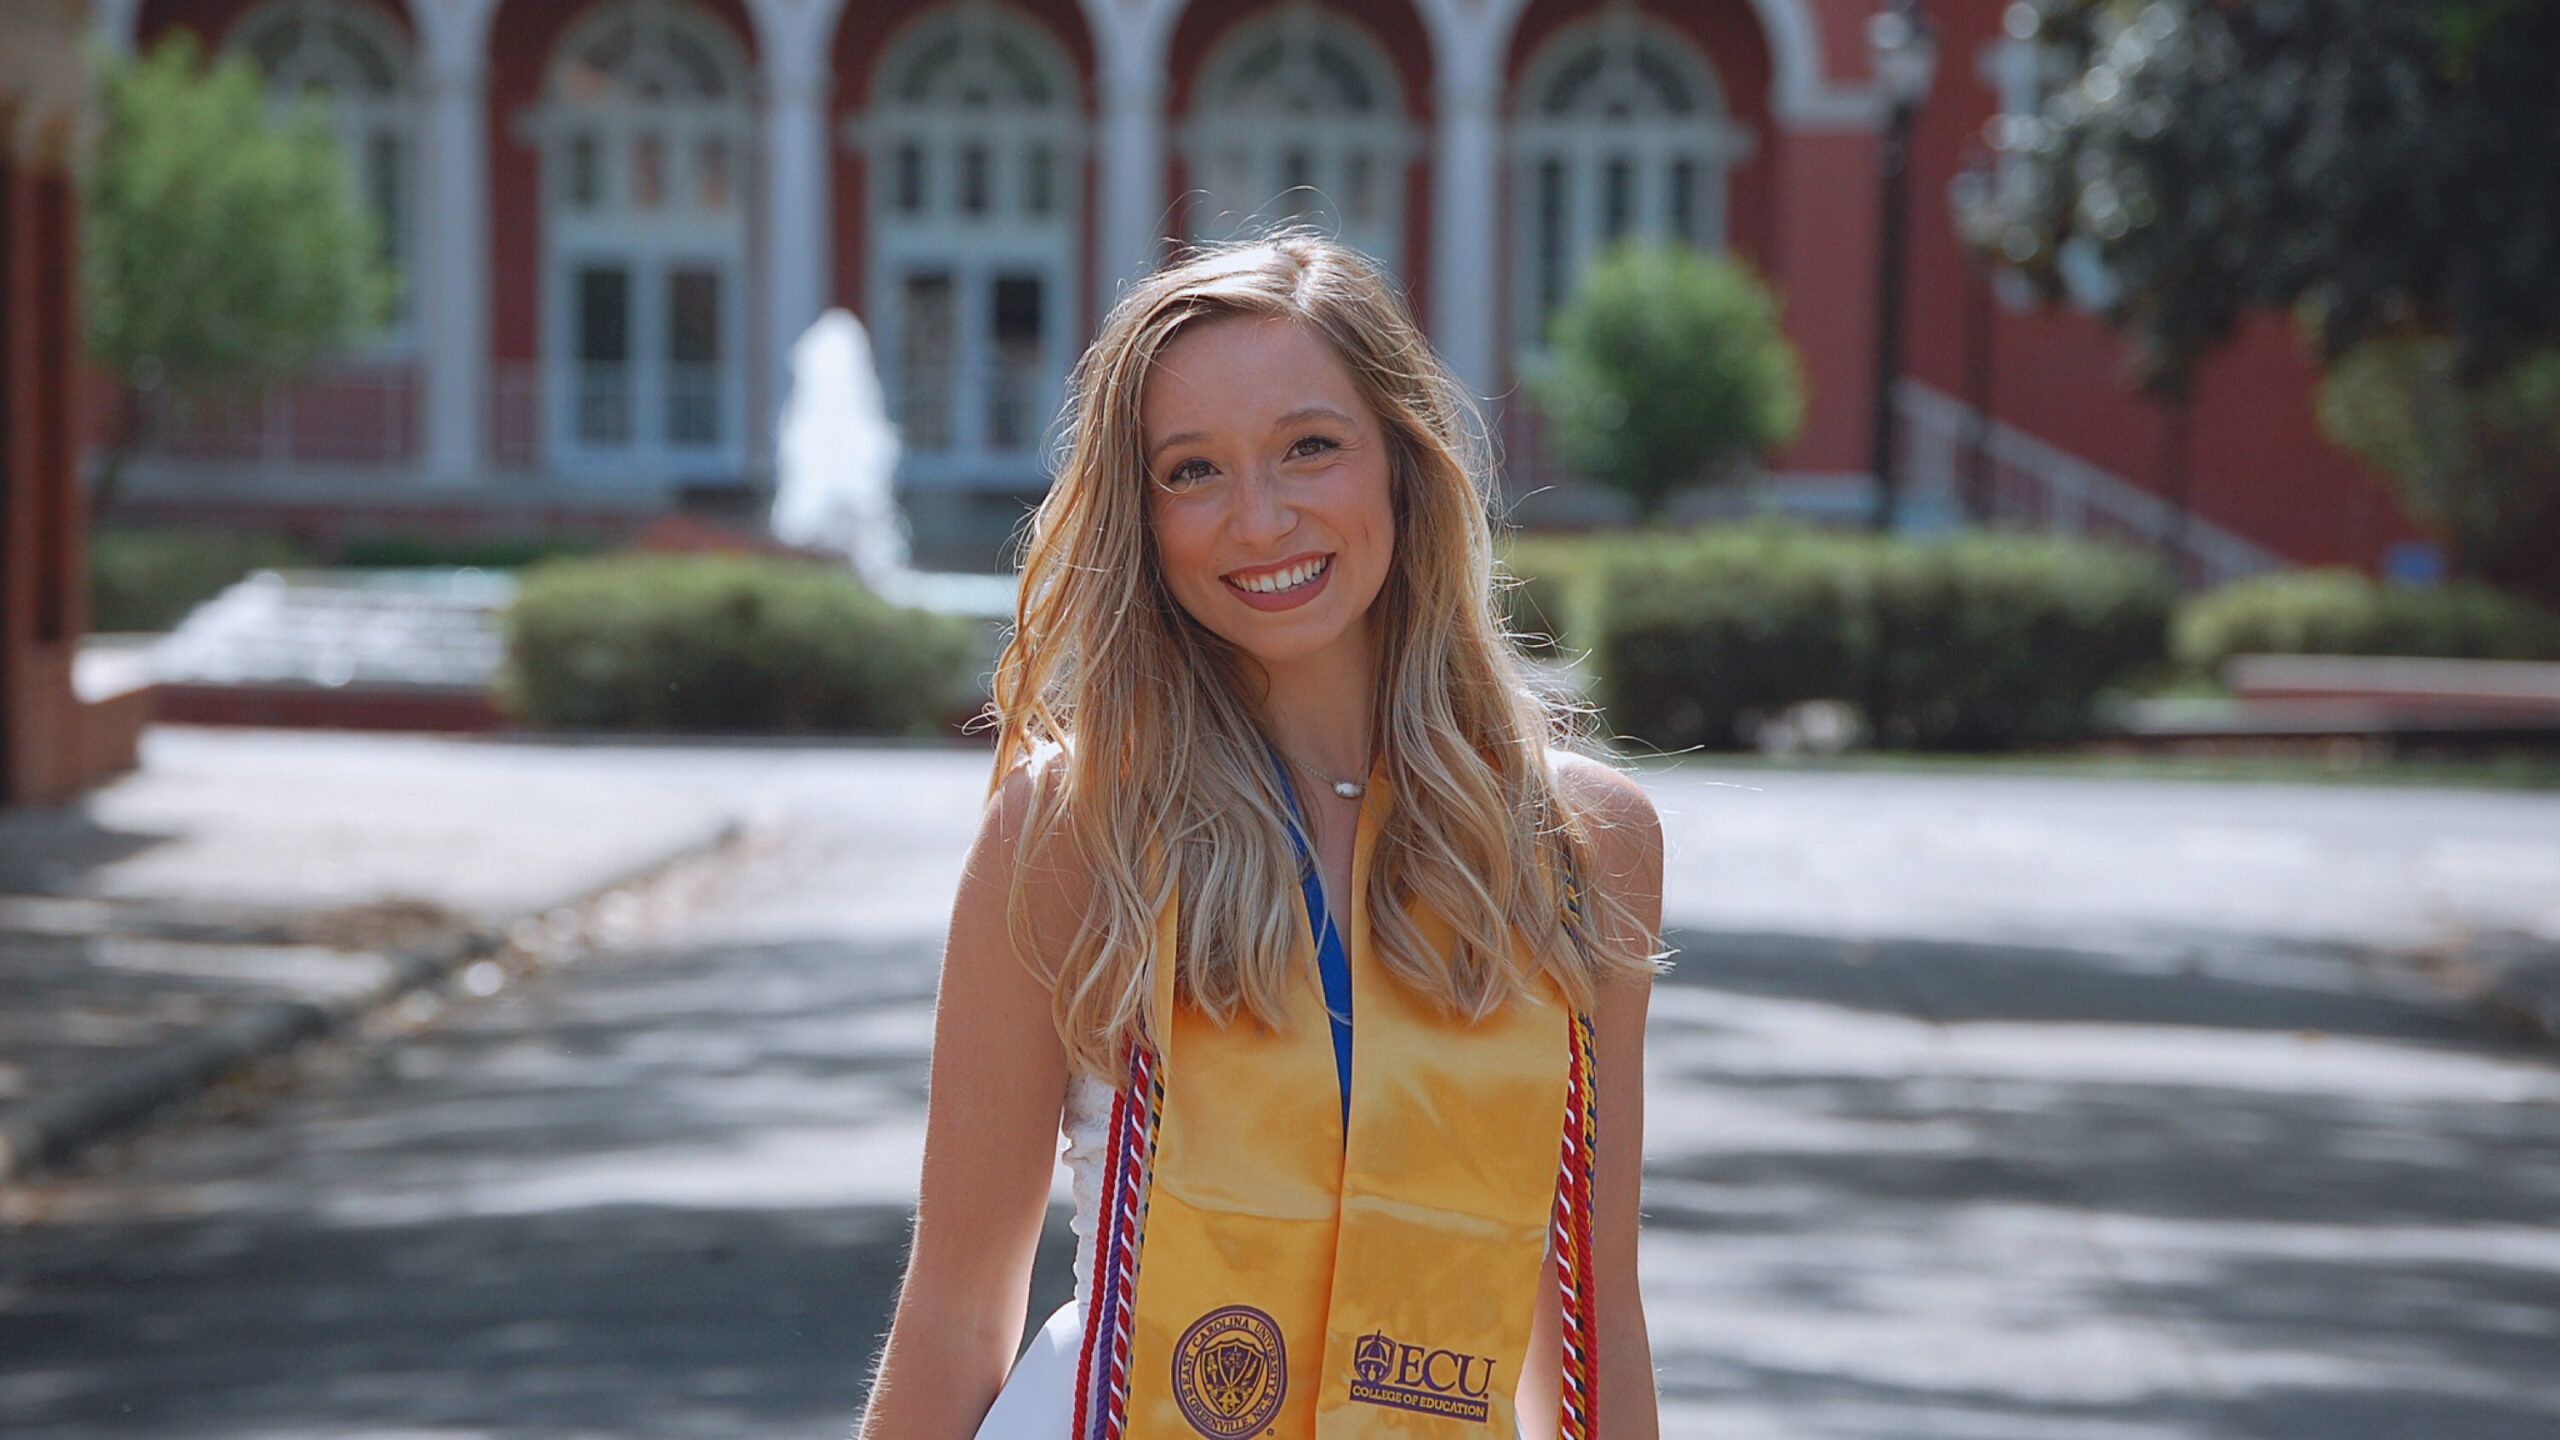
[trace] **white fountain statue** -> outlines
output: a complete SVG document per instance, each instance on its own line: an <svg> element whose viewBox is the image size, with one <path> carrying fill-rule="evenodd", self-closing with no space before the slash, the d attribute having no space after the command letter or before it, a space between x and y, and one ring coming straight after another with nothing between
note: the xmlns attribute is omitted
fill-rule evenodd
<svg viewBox="0 0 2560 1440"><path fill-rule="evenodd" d="M855 315L831 308L804 332L791 349L792 390L781 421L777 457L778 485L769 523L775 536L785 543L842 554L872 590L896 604L991 617L1012 613L1015 577L918 572L909 565L908 527L891 485L900 449L895 427L889 419L867 332Z"/></svg>

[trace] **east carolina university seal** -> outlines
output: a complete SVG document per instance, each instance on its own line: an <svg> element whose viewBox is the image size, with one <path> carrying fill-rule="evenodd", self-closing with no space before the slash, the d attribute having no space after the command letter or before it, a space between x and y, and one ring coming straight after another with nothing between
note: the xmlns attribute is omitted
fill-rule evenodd
<svg viewBox="0 0 2560 1440"><path fill-rule="evenodd" d="M1172 1373L1174 1395L1184 1416L1194 1429L1211 1440L1242 1440L1269 1425L1279 1411L1287 1385L1285 1346L1280 1328L1270 1315L1252 1306L1230 1305L1205 1313L1184 1331L1173 1350Z"/></svg>

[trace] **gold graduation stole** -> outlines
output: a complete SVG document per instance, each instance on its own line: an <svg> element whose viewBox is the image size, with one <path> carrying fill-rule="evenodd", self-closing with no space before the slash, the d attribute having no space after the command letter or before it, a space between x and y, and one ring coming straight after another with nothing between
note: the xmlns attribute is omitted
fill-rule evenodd
<svg viewBox="0 0 2560 1440"><path fill-rule="evenodd" d="M1218 1024L1174 999L1177 904L1161 915L1153 1016L1161 1053L1133 1046L1129 1075L1114 1103L1072 1432L1076 1440L1288 1440L1374 1435L1459 1440L1513 1440L1513 1403L1537 1303L1542 1250L1553 1250L1564 1301L1563 1440L1587 1440L1592 1422L1593 1321L1590 1282L1591 1027L1545 982L1482 1023L1463 1023L1405 987L1377 964L1362 895L1387 795L1374 776L1358 824L1346 934L1355 1021L1347 1140L1330 1025L1312 962L1301 970L1282 1029ZM1422 913L1424 931L1449 944L1446 923ZM1559 1116L1560 1134L1529 1118Z"/></svg>

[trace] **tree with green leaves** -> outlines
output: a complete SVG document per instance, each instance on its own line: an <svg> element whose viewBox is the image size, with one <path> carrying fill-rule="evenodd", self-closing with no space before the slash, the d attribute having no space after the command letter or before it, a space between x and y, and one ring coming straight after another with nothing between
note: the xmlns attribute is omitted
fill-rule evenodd
<svg viewBox="0 0 2560 1440"><path fill-rule="evenodd" d="M143 58L111 69L103 85L100 132L86 194L88 348L94 360L128 386L127 416L102 486L110 494L123 458L143 440L137 396L161 388L270 384L289 380L376 328L387 314L397 282L383 256L373 216L355 191L342 147L313 101L289 118L272 114L261 73L237 55L206 65L192 37L180 31Z"/></svg>
<svg viewBox="0 0 2560 1440"><path fill-rule="evenodd" d="M2319 389L2318 416L2324 433L2396 479L2412 512L2445 536L2454 571L2525 591L2560 609L2560 347L2531 350L2479 378L2461 376L2456 342L2444 337L2417 335L2368 340L2333 364Z"/></svg>
<svg viewBox="0 0 2560 1440"><path fill-rule="evenodd" d="M1680 487L1726 477L1736 465L1786 445L1798 432L1804 411L1801 364L1782 330L1779 301L1742 262L1678 247L1618 248L1591 266L1553 322L1548 363L1531 385L1553 457L1566 468L1627 495L1648 520Z"/></svg>
<svg viewBox="0 0 2560 1440"><path fill-rule="evenodd" d="M2253 307L2293 311L2332 373L2324 403L2333 435L2395 475L2419 512L2443 525L2457 559L2484 577L2560 597L2560 415L2531 408L2560 345L2560 2L2538 0L2025 0L2010 9L2011 32L2034 41L2046 98L2038 114L2004 119L1998 138L2010 161L1985 200L1960 219L1973 240L2056 295L2075 270L2106 275L2107 313L2139 339L2142 382L2174 396ZM2463 435L2466 415L2490 429Z"/></svg>

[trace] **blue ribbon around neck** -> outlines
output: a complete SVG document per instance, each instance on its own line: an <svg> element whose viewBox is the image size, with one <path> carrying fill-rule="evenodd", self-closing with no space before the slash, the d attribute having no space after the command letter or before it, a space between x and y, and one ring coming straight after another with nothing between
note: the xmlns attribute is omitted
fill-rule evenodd
<svg viewBox="0 0 2560 1440"><path fill-rule="evenodd" d="M1302 885L1336 1057L1344 1134L1347 1141L1352 1079L1352 991L1350 967L1344 942L1326 903L1321 872L1310 843L1303 816L1286 763L1275 751L1272 758L1289 812L1291 837L1301 869Z"/></svg>

